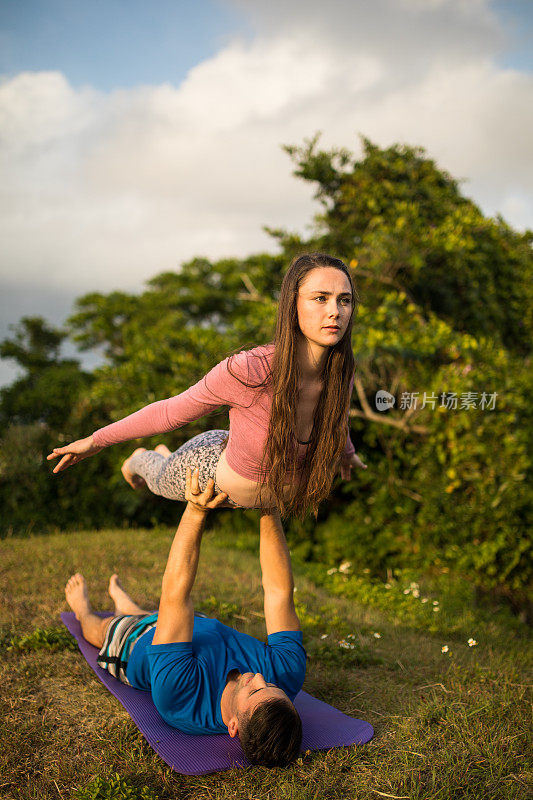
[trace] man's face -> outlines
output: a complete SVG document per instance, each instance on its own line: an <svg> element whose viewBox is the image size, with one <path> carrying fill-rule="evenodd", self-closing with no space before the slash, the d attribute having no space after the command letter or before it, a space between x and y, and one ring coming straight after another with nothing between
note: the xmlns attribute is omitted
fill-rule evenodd
<svg viewBox="0 0 533 800"><path fill-rule="evenodd" d="M284 699L290 702L288 696L282 690L272 683L267 683L261 673L248 673L241 674L237 682L232 698L233 707L232 712L241 718L244 714L248 712L252 714L257 706L269 699Z"/></svg>

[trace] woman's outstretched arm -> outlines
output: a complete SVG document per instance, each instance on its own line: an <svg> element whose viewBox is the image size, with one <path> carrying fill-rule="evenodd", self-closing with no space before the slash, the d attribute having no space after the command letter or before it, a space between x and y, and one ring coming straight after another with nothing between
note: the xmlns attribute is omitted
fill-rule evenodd
<svg viewBox="0 0 533 800"><path fill-rule="evenodd" d="M54 448L52 452L46 457L49 461L62 456L61 460L54 466L53 473L57 473L100 451L102 447L95 444L93 436L90 436L83 439L78 440L66 446L59 448Z"/></svg>
<svg viewBox="0 0 533 800"><path fill-rule="evenodd" d="M122 419L97 430L90 436L62 447L56 448L47 457L47 461L62 456L61 460L52 471L56 473L98 452L105 447L138 438L167 433L201 417L223 405L231 406L239 402L242 398L244 386L227 370L227 358L218 364L196 384L180 394L165 400L156 401ZM246 353L242 352L233 359L231 367L234 372L245 366Z"/></svg>

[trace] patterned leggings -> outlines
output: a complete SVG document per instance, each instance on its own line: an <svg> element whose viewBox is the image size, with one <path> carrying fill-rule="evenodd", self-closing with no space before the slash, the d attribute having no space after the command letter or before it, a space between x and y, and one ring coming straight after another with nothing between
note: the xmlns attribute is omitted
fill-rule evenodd
<svg viewBox="0 0 533 800"><path fill-rule="evenodd" d="M185 501L185 495L187 466L193 471L197 466L199 469L198 484L201 491L205 490L209 477L215 481L214 494L219 494L221 490L216 483L216 467L227 442L228 430L212 430L198 434L167 457L154 451L144 451L133 456L130 462L130 469L144 479L151 492L172 500ZM224 504L237 508L241 507L227 497Z"/></svg>

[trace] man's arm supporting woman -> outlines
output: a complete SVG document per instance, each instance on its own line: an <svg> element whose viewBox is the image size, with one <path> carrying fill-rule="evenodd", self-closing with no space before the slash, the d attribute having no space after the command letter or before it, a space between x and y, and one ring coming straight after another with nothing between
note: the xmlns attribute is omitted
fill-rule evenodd
<svg viewBox="0 0 533 800"><path fill-rule="evenodd" d="M203 493L198 490L198 470L191 475L191 470L187 468L185 497L188 502L175 535L170 551L162 583L162 590L157 624L152 644L159 644L192 641L194 622L194 610L190 595L195 581L205 520L209 510L219 507L227 498L227 494L221 493L211 499L214 486L214 480L210 478Z"/></svg>
<svg viewBox="0 0 533 800"><path fill-rule="evenodd" d="M301 627L294 605L294 582L289 551L283 529L278 509L260 517L260 559L262 574L262 583L264 591L264 609L267 634L272 634L281 631L300 631Z"/></svg>

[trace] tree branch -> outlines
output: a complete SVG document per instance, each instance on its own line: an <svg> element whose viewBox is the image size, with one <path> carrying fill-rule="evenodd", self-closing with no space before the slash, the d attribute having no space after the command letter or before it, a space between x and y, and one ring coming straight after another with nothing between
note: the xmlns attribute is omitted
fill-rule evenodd
<svg viewBox="0 0 533 800"><path fill-rule="evenodd" d="M428 434L431 431L426 427L418 425L408 425L405 419L398 420L390 417L380 415L373 411L370 406L367 399L360 379L356 376L354 382L359 400L364 411L356 409L350 409L349 416L362 418L390 426L395 427L408 433L412 432L422 435Z"/></svg>
<svg viewBox="0 0 533 800"><path fill-rule="evenodd" d="M246 273L241 273L240 277L243 281L248 291L249 292L239 292L237 296L239 300L240 299L247 300L251 300L259 302L267 302L265 297L261 296Z"/></svg>
<svg viewBox="0 0 533 800"><path fill-rule="evenodd" d="M415 305L418 304L407 288L400 284L393 278L386 276L377 274L364 268L357 266L354 271L354 274L369 278L381 283L387 284L392 286L405 294L409 301ZM423 324L425 324L425 320L423 320Z"/></svg>

